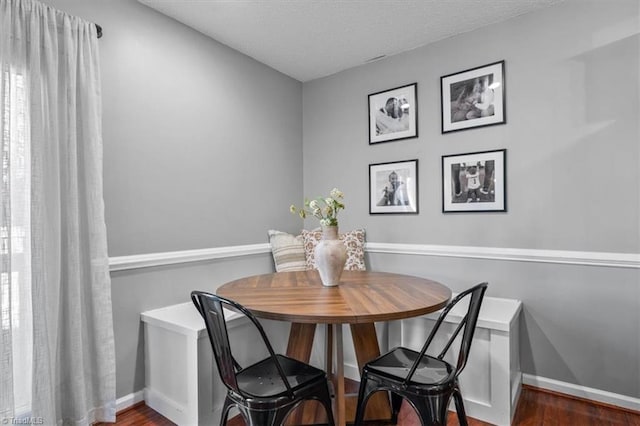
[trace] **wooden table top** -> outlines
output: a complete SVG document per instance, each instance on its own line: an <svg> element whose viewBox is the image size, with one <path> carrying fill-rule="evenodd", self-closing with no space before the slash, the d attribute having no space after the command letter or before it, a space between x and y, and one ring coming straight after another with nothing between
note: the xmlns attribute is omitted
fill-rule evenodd
<svg viewBox="0 0 640 426"><path fill-rule="evenodd" d="M437 282L423 278L393 273L362 271L344 271L338 286L328 287L322 286L318 271L302 271L300 272L283 272L251 276L232 281L218 288L217 294L236 301L252 311L257 317L299 323L367 323L400 319L423 315L443 308L451 298L451 289Z"/></svg>

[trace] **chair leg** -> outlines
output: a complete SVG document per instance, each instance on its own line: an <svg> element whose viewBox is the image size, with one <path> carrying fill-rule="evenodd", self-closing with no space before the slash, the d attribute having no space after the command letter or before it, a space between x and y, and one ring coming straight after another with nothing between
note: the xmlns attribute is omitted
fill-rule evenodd
<svg viewBox="0 0 640 426"><path fill-rule="evenodd" d="M225 426L227 422L228 416L228 414L230 410L233 405L233 403L227 396L225 399L222 410L221 411L220 426Z"/></svg>
<svg viewBox="0 0 640 426"><path fill-rule="evenodd" d="M333 412L331 403L322 402L323 405L325 409L327 418L327 425L330 426L335 426L335 420L333 416Z"/></svg>
<svg viewBox="0 0 640 426"><path fill-rule="evenodd" d="M354 421L354 425L359 426L363 424L364 418L365 410L368 400L372 393L377 390L375 383L372 384L371 381L367 380L367 376L366 373L362 375L361 379L356 410L356 415Z"/></svg>
<svg viewBox="0 0 640 426"><path fill-rule="evenodd" d="M333 415L332 405L330 391L327 383L319 392L320 394L320 398L319 400L325 408L327 416L327 424L330 426L335 426L335 421Z"/></svg>
<svg viewBox="0 0 640 426"><path fill-rule="evenodd" d="M453 396L456 408L457 415L460 426L468 426L464 404L462 396L458 387L456 387L453 392Z"/></svg>
<svg viewBox="0 0 640 426"><path fill-rule="evenodd" d="M333 416L332 405L332 400L327 380L316 386L311 399L317 401L322 404L326 412L327 418L327 424L330 426L335 426L335 421Z"/></svg>
<svg viewBox="0 0 640 426"><path fill-rule="evenodd" d="M271 425L275 426L279 426L283 424L287 418L293 407L291 406L281 407L280 409L275 411Z"/></svg>
<svg viewBox="0 0 640 426"><path fill-rule="evenodd" d="M392 414L392 418L391 420L392 424L397 424L398 415L402 405L403 399L399 394L390 391L391 400Z"/></svg>
<svg viewBox="0 0 640 426"><path fill-rule="evenodd" d="M448 408L448 404L450 400L450 394L442 394L440 395L434 395L426 397L422 396L408 395L405 396L417 412L423 426L447 426Z"/></svg>
<svg viewBox="0 0 640 426"><path fill-rule="evenodd" d="M280 416L284 417L280 421L284 420L287 413L282 413L277 410L253 410L247 409L246 412L247 426L274 426L279 425L278 420Z"/></svg>

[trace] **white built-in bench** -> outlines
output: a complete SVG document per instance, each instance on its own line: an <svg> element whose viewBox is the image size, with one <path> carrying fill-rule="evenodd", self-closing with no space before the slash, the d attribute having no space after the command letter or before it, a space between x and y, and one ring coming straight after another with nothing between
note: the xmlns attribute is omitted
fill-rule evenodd
<svg viewBox="0 0 640 426"><path fill-rule="evenodd" d="M146 404L178 425L215 424L213 405L213 379L214 367L211 350L203 321L193 304L189 302L141 313L141 318L144 324L145 354L145 383L144 396Z"/></svg>
<svg viewBox="0 0 640 426"><path fill-rule="evenodd" d="M219 378L204 322L191 301L144 312L140 315L144 325L145 353L145 382L144 397L146 404L177 424L187 426L219 424L220 413L226 393L226 389ZM233 335L230 341L234 355L241 365L248 365L268 356L266 350L256 343L261 337L246 318L239 314L225 309L228 331ZM266 320L260 321L274 348L285 347L288 336L288 324ZM245 338L233 338L239 335Z"/></svg>
<svg viewBox="0 0 640 426"><path fill-rule="evenodd" d="M145 402L152 408L179 425L217 424L226 392L215 369L212 353L204 323L193 304L189 302L149 311L140 314L144 324L145 346ZM521 302L516 300L485 297L474 337L469 361L460 379L468 416L499 425L510 425L521 386L518 334ZM388 335L388 347L398 346L421 347L437 314L388 323L388 330L380 335ZM267 355L257 351L254 344L259 338L246 319L229 311L228 324L230 333L244 335L244 338L231 338L234 353L242 365L263 358ZM261 321L274 346L286 347L289 327L274 321ZM464 313L465 306L456 306L450 319L459 320ZM352 352L345 349L345 365L357 365ZM345 335L345 344L350 345L350 336ZM453 332L443 324L443 332Z"/></svg>

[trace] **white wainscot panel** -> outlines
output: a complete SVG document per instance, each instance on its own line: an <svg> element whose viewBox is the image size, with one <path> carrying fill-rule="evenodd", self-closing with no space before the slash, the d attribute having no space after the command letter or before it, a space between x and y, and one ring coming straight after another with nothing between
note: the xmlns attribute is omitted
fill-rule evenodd
<svg viewBox="0 0 640 426"><path fill-rule="evenodd" d="M518 339L521 302L516 300L485 297L474 336L468 362L460 377L460 385L465 404L467 415L496 425L509 425L513 418L521 388L521 376ZM402 346L420 350L437 318L438 313L426 316L389 323L389 347ZM460 303L452 311L432 344L430 354L435 356L453 333L458 322L466 312L467 306ZM445 357L448 362L455 364L458 346L454 344ZM453 402L450 409L454 409Z"/></svg>

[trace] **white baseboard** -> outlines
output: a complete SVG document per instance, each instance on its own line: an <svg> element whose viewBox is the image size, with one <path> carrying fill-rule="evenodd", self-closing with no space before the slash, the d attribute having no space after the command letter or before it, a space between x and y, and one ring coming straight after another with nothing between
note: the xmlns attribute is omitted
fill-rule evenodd
<svg viewBox="0 0 640 426"><path fill-rule="evenodd" d="M143 390L136 392L124 396L116 400L116 413L126 409L144 400L144 392Z"/></svg>
<svg viewBox="0 0 640 426"><path fill-rule="evenodd" d="M144 391L144 398L146 405L158 412L173 422L179 425L196 425L198 422L198 401L192 401L188 400L183 403L175 400L153 389L147 387Z"/></svg>
<svg viewBox="0 0 640 426"><path fill-rule="evenodd" d="M640 398L635 398L606 391L582 386L547 378L527 374L523 374L523 384L553 391L577 397L599 402L613 405L636 411L640 411Z"/></svg>
<svg viewBox="0 0 640 426"><path fill-rule="evenodd" d="M345 363L344 368L344 374L345 378L349 379L360 382L360 372L358 366L354 364Z"/></svg>

